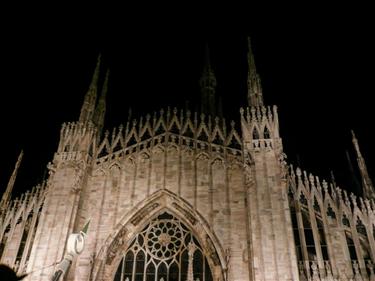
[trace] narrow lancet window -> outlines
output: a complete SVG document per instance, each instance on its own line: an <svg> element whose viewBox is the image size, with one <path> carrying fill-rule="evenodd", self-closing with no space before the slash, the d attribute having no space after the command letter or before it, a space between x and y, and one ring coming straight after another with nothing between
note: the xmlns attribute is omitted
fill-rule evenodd
<svg viewBox="0 0 375 281"><path fill-rule="evenodd" d="M259 138L259 133L257 129L255 127L253 130L252 136L254 140L260 139Z"/></svg>

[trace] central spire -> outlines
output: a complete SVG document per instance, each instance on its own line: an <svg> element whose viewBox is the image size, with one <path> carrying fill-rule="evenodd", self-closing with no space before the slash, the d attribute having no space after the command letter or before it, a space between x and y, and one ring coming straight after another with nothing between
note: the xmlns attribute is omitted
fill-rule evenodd
<svg viewBox="0 0 375 281"><path fill-rule="evenodd" d="M106 73L106 76L103 85L100 97L98 103L97 107L96 107L93 119L94 123L96 124L99 136L101 135L104 124L106 109L106 97L108 89L108 85L109 73L110 73L109 68Z"/></svg>
<svg viewBox="0 0 375 281"><path fill-rule="evenodd" d="M248 86L248 102L249 106L263 106L263 96L262 92L261 81L256 69L253 52L252 53L251 42L250 37L248 37L248 82L247 80Z"/></svg>
<svg viewBox="0 0 375 281"><path fill-rule="evenodd" d="M205 63L202 74L200 79L201 95L201 112L212 116L216 116L216 103L215 99L216 83L216 78L210 63L210 54L209 49L207 44L206 46L205 59Z"/></svg>
<svg viewBox="0 0 375 281"><path fill-rule="evenodd" d="M79 122L84 123L86 123L90 121L94 121L92 120L94 113L97 96L97 88L98 84L100 67L101 59L101 55L99 54L97 61L96 67L94 72L92 80L87 93L86 93L83 104L81 110L79 120Z"/></svg>

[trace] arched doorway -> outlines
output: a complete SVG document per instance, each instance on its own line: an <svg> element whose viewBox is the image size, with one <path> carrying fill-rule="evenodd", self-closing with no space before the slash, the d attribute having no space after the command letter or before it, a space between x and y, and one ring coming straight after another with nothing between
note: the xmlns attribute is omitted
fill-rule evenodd
<svg viewBox="0 0 375 281"><path fill-rule="evenodd" d="M174 216L167 212L164 212L153 218L133 239L125 252L118 266L114 279L114 281L194 281L198 280L203 281L213 281L209 264L200 243L189 228Z"/></svg>

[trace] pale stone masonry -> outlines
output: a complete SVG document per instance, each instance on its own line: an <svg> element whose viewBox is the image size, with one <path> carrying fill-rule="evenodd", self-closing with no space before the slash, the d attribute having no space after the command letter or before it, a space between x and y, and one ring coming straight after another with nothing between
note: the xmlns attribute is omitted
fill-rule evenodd
<svg viewBox="0 0 375 281"><path fill-rule="evenodd" d="M105 113L108 72L98 103L97 88L100 72L100 56L90 87L85 97L78 122L63 123L58 147L50 164L48 180L12 202L11 193L23 153L20 156L0 204L0 260L20 272L30 273L26 280L49 281L57 265L64 257L68 235L79 231L90 219L90 224L85 249L73 263L64 280L173 281L319 280L375 280L373 265L375 254L375 207L373 199L374 190L354 133L353 138L363 179L366 198L358 198L327 182L287 164L279 131L277 106L264 106L260 78L256 71L253 55L249 47L248 107L240 110L238 126L212 115L216 112L215 95L216 78L211 66L207 65L201 79L203 114L169 108L133 121L129 120L125 125L102 134Z"/></svg>

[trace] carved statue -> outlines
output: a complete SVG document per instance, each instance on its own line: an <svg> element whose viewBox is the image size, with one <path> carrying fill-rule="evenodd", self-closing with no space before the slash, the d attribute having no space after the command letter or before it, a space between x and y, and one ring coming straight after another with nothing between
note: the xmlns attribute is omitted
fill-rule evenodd
<svg viewBox="0 0 375 281"><path fill-rule="evenodd" d="M124 244L125 240L125 234L127 233L127 229L126 228L122 228L119 233L118 233L110 246L109 245L107 256L107 264L111 264L118 251L119 248Z"/></svg>

